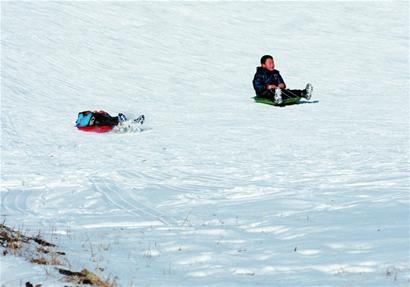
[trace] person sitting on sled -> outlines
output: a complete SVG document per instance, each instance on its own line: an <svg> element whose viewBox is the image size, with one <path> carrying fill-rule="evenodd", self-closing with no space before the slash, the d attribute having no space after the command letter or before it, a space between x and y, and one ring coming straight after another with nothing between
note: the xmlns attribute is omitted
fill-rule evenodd
<svg viewBox="0 0 410 287"><path fill-rule="evenodd" d="M117 126L120 122L124 122L128 119L121 113L118 114L118 116L111 116L108 112L104 111L83 111L78 114L78 117L76 122L76 126L79 127L84 127L89 126L87 127L96 126L107 126L112 127Z"/></svg>
<svg viewBox="0 0 410 287"><path fill-rule="evenodd" d="M117 126L119 127L118 131L131 131L136 129L141 131L140 127L143 123L145 119L144 115L140 115L140 116L133 120L129 120L121 113L118 114L118 116L112 116L105 111L84 111L79 113L76 122L76 126L79 130L87 132L91 132L102 133L108 132L112 130Z"/></svg>
<svg viewBox="0 0 410 287"><path fill-rule="evenodd" d="M102 111L84 111L79 113L76 122L76 127L81 130L87 131L104 132L108 131L112 129L116 126L124 122L129 122L139 124L143 124L145 120L145 116L141 115L133 120L129 121L124 114L120 113L116 116L111 116L108 112L100 110Z"/></svg>
<svg viewBox="0 0 410 287"><path fill-rule="evenodd" d="M271 55L265 55L260 59L261 66L257 68L256 74L254 75L253 84L257 97L270 99L276 104L281 104L283 101L283 99L292 98L296 97L310 99L312 94L313 88L309 82L304 90L294 90L286 89L286 85L278 70L276 70L273 58Z"/></svg>

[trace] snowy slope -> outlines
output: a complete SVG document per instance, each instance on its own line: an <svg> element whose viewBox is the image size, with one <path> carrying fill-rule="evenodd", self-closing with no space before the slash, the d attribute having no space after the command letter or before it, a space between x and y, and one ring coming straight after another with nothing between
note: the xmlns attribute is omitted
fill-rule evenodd
<svg viewBox="0 0 410 287"><path fill-rule="evenodd" d="M1 2L1 216L9 226L23 226L33 233L40 232L66 252L73 269L89 268L105 278L116 276L120 286L408 286L410 280L409 213L409 2L89 2ZM254 104L251 81L260 57L271 53L289 88L303 88L307 82L313 82L314 94L309 103L283 108ZM73 127L78 111L101 108L113 114L120 112L133 116L143 113L147 116L146 129L143 133L99 134L81 133ZM18 286L31 276L46 286L59 286L59 275L50 269L45 277L39 267L18 263L18 259L3 255L1 259L1 286Z"/></svg>

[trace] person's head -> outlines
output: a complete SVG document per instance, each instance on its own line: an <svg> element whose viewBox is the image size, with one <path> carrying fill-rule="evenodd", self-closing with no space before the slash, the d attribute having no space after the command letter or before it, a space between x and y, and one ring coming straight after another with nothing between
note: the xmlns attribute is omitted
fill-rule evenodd
<svg viewBox="0 0 410 287"><path fill-rule="evenodd" d="M261 67L262 67L270 71L273 71L275 67L274 61L272 56L270 55L263 55L260 61L261 63Z"/></svg>

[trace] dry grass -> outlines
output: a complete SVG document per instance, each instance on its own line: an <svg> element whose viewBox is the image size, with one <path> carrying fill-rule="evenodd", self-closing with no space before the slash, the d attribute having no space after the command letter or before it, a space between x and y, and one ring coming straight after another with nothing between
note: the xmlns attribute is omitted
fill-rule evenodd
<svg viewBox="0 0 410 287"><path fill-rule="evenodd" d="M111 282L103 281L95 274L86 269L84 269L80 272L73 272L69 270L62 269L58 269L60 274L64 275L65 276L67 281L70 282L77 284L88 284L93 286L104 287L112 287L116 286L114 282Z"/></svg>
<svg viewBox="0 0 410 287"><path fill-rule="evenodd" d="M103 281L94 273L84 268L81 272L75 272L57 267L64 265L60 262L68 262L65 257L65 253L57 250L57 246L43 239L38 235L34 237L26 235L22 232L9 227L4 224L0 224L0 245L3 249L2 252L3 256L12 255L22 257L34 264L43 265L56 266L60 274L64 275L63 280L75 284L86 284L99 287L112 287L116 286L115 281ZM33 286L30 282L26 282L26 286Z"/></svg>
<svg viewBox="0 0 410 287"><path fill-rule="evenodd" d="M55 245L44 240L39 237L39 235L34 237L26 235L22 232L9 227L3 224L0 224L0 243L3 248L3 255L11 254L17 256L23 257L29 260L30 262L43 265L56 265L56 263L61 261L57 259L62 253L57 250Z"/></svg>

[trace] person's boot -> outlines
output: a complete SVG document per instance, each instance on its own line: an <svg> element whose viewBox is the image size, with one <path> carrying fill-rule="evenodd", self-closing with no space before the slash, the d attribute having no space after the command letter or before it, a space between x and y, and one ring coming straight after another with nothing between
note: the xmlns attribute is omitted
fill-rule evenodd
<svg viewBox="0 0 410 287"><path fill-rule="evenodd" d="M118 120L119 122L123 122L127 120L126 116L124 114L120 113L118 115Z"/></svg>
<svg viewBox="0 0 410 287"><path fill-rule="evenodd" d="M134 122L139 124L143 124L145 120L145 116L143 115L141 115L135 119L134 118Z"/></svg>
<svg viewBox="0 0 410 287"><path fill-rule="evenodd" d="M281 97L282 92L280 88L276 88L275 90L274 101L275 104L281 104L283 100L282 99L282 95Z"/></svg>
<svg viewBox="0 0 410 287"><path fill-rule="evenodd" d="M312 84L308 83L307 84L305 90L304 96L308 101L311 98L313 90L313 88Z"/></svg>

